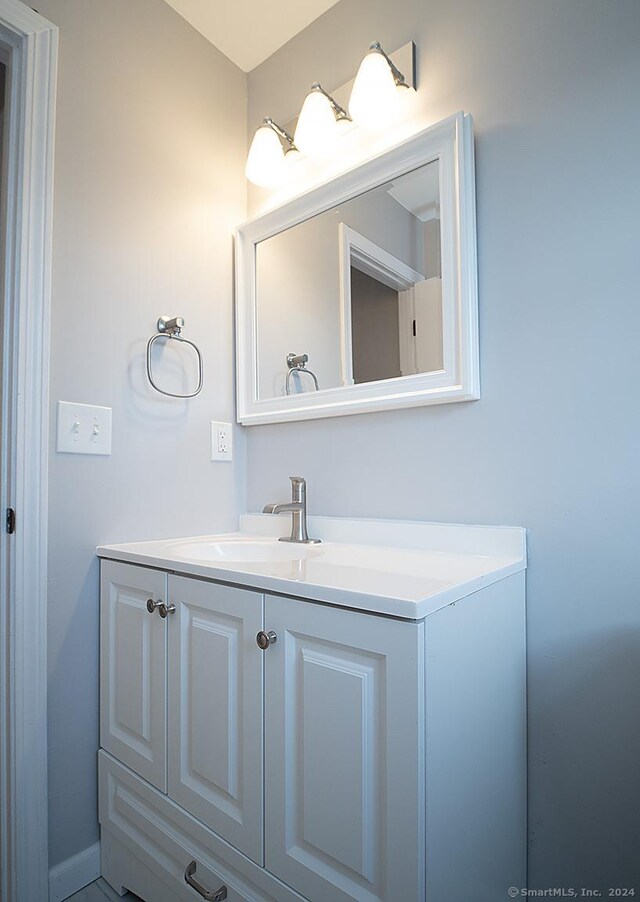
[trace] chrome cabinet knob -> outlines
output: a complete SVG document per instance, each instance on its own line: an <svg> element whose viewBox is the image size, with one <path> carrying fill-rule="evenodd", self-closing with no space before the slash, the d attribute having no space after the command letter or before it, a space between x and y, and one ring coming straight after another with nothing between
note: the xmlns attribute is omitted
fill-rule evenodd
<svg viewBox="0 0 640 902"><path fill-rule="evenodd" d="M149 598L146 603L146 608L149 613L153 614L162 604L161 600L155 601L151 598Z"/></svg>
<svg viewBox="0 0 640 902"><path fill-rule="evenodd" d="M261 630L256 634L256 640L258 647L262 650L266 650L271 645L276 643L277 639L277 634L273 631L266 632Z"/></svg>
<svg viewBox="0 0 640 902"><path fill-rule="evenodd" d="M170 604L168 607L165 603L161 603L158 608L159 613L161 618L165 619L169 614L173 614L176 610L176 606L174 604Z"/></svg>

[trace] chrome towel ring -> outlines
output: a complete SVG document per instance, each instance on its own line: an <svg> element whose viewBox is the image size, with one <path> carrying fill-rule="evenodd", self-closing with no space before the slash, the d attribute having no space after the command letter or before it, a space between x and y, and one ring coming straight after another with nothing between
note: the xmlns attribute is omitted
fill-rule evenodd
<svg viewBox="0 0 640 902"><path fill-rule="evenodd" d="M306 366L309 358L307 354L296 355L290 352L286 359L288 370L286 377L286 384L285 388L287 396L291 394L291 377L294 372L299 374L304 373L308 375L312 378L315 387L315 391L319 391L319 384L316 375L310 370Z"/></svg>
<svg viewBox="0 0 640 902"><path fill-rule="evenodd" d="M157 333L150 338L147 344L146 359L147 376L152 387L161 394L171 397L185 399L194 397L200 393L203 385L203 367L202 356L198 348L193 342L181 337L181 331L184 326L184 319L178 316L174 317L161 316L157 322ZM194 392L181 394L166 391L157 385L153 377L151 358L151 352L154 342L162 338L172 339L186 344L192 347L196 353L198 364L198 383Z"/></svg>

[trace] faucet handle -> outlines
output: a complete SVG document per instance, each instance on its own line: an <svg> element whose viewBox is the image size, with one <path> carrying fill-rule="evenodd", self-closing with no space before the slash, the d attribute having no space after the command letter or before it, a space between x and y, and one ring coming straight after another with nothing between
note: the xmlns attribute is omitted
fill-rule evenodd
<svg viewBox="0 0 640 902"><path fill-rule="evenodd" d="M301 503L305 501L306 497L306 482L305 478L298 476L290 476L292 492L292 501Z"/></svg>

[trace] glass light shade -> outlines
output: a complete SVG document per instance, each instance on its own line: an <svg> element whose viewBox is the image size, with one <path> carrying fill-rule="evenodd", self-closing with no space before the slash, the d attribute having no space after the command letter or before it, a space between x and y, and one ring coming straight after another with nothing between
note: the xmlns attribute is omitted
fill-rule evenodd
<svg viewBox="0 0 640 902"><path fill-rule="evenodd" d="M266 124L257 129L252 142L247 159L245 173L248 180L261 187L271 187L277 184L283 179L285 172L285 163L284 152L279 138L273 129Z"/></svg>
<svg viewBox="0 0 640 902"><path fill-rule="evenodd" d="M288 172L293 165L300 159L302 158L302 155L298 149L290 149L285 152L285 165Z"/></svg>
<svg viewBox="0 0 640 902"><path fill-rule="evenodd" d="M335 149L338 136L336 125L336 117L330 102L322 92L312 90L306 97L300 113L294 137L294 142L301 152L310 157L317 157L326 155Z"/></svg>
<svg viewBox="0 0 640 902"><path fill-rule="evenodd" d="M357 125L366 128L382 127L398 115L400 103L399 92L406 89L397 87L392 72L386 59L379 51L371 50L363 59L356 76L349 103L349 113Z"/></svg>

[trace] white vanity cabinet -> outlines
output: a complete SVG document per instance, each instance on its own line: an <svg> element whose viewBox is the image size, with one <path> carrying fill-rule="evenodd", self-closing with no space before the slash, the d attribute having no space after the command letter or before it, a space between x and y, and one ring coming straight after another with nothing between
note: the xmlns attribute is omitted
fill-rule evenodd
<svg viewBox="0 0 640 902"><path fill-rule="evenodd" d="M113 561L102 562L101 746L108 752L256 864L312 900L347 900L418 899L423 896L418 847L424 837L424 816L418 777L423 770L422 707L423 625L254 592ZM277 638L261 651L255 638L262 628ZM184 866L195 856L185 853Z"/></svg>
<svg viewBox="0 0 640 902"><path fill-rule="evenodd" d="M101 746L255 861L262 864L262 660L254 638L262 626L262 594L106 560L102 565L101 610ZM147 607L148 598L158 605L150 612ZM167 615L162 618L160 604L166 604Z"/></svg>
<svg viewBox="0 0 640 902"><path fill-rule="evenodd" d="M418 619L401 618L252 588L246 573L241 587L198 575L179 575L156 566L103 560L101 566L101 705L100 810L103 876L118 890L130 889L148 902L247 900L359 902L495 902L508 887L524 881L524 572L515 573Z"/></svg>
<svg viewBox="0 0 640 902"><path fill-rule="evenodd" d="M413 900L425 898L417 850L424 842L424 803L419 777L424 772L423 724L423 625L302 602L296 599L266 596L265 628L276 633L277 641L265 651L265 863L272 872L311 900Z"/></svg>
<svg viewBox="0 0 640 902"><path fill-rule="evenodd" d="M160 604L166 598L167 576L159 571L108 561L101 565L101 641L100 728L101 746L158 789L166 792L166 628L159 615L151 616L147 609L147 600Z"/></svg>
<svg viewBox="0 0 640 902"><path fill-rule="evenodd" d="M175 611L166 618L168 657L167 676L168 796L258 864L263 864L263 770L262 738L263 672L261 655L255 643L256 633L261 629L263 600L259 593L169 574L168 581L168 598Z"/></svg>

